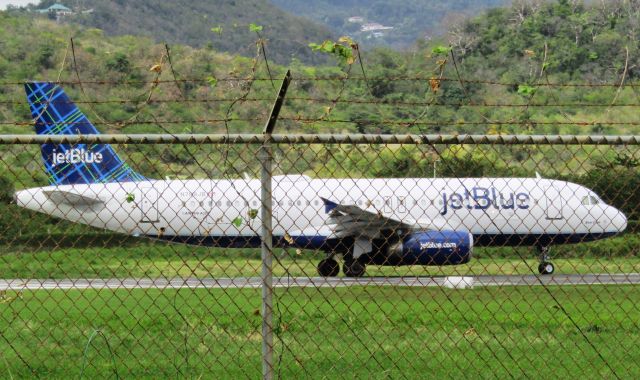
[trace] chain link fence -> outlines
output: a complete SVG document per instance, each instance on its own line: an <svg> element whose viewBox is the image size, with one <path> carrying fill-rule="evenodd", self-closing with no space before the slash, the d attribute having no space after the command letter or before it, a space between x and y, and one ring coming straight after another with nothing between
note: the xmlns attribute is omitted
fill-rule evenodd
<svg viewBox="0 0 640 380"><path fill-rule="evenodd" d="M0 268L0 373L6 378L254 378L258 377L307 378L637 378L640 374L638 343L640 265L637 232L640 192L638 137L314 135L269 135L0 136L0 208ZM44 146L55 146L53 173L81 164L105 164L93 153L108 143L124 162L142 177L138 181L52 186L43 161Z"/></svg>

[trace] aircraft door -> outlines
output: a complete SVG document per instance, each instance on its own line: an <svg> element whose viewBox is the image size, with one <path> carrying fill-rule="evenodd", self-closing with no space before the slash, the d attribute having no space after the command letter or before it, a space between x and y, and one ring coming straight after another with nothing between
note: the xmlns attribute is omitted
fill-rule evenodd
<svg viewBox="0 0 640 380"><path fill-rule="evenodd" d="M397 210L398 212L403 214L407 212L407 205L408 201L406 196L399 196L398 199L398 205Z"/></svg>
<svg viewBox="0 0 640 380"><path fill-rule="evenodd" d="M212 226L212 214L214 206L215 198L213 190L211 188L209 181L200 181L194 189L190 193L190 198L187 203L187 209L189 210L191 217L191 222L195 224L191 228L194 234L197 233L202 236L206 236L210 233Z"/></svg>
<svg viewBox="0 0 640 380"><path fill-rule="evenodd" d="M157 205L158 199L158 191L152 186L146 186L141 188L141 199L140 203L141 213L141 223L153 223L159 221L158 209Z"/></svg>
<svg viewBox="0 0 640 380"><path fill-rule="evenodd" d="M393 206L392 202L393 200L391 196L384 196L383 199L384 204L383 208L383 212L388 213L394 212L393 211Z"/></svg>
<svg viewBox="0 0 640 380"><path fill-rule="evenodd" d="M563 207L563 200L559 190L552 186L550 186L545 190L546 212L546 218L552 220L562 219L563 217L562 211Z"/></svg>
<svg viewBox="0 0 640 380"><path fill-rule="evenodd" d="M230 200L224 196L226 188L221 189L214 186L214 187L208 189L206 205L207 206L206 215L203 222L203 226L209 231L214 228L218 228L225 232L232 223L227 214L230 208Z"/></svg>

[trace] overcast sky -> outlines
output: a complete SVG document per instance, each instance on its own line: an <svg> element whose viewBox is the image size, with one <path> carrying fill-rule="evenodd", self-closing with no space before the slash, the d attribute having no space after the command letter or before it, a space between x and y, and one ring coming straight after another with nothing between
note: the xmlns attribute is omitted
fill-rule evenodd
<svg viewBox="0 0 640 380"><path fill-rule="evenodd" d="M9 5L20 6L24 6L30 3L37 4L39 3L39 0L0 0L0 10L5 10L8 4Z"/></svg>

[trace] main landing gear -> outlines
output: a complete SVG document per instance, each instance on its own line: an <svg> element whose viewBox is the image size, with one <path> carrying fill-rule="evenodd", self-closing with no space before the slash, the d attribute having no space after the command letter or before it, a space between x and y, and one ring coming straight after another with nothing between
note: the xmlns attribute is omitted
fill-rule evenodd
<svg viewBox="0 0 640 380"><path fill-rule="evenodd" d="M343 267L343 271L346 277L362 277L366 270L366 266L357 259L347 256L344 261Z"/></svg>
<svg viewBox="0 0 640 380"><path fill-rule="evenodd" d="M540 260L540 263L538 267L538 272L542 275L554 274L555 269L554 265L549 261L549 247L537 247L540 252L539 256Z"/></svg>
<svg viewBox="0 0 640 380"><path fill-rule="evenodd" d="M334 258L330 257L320 261L317 267L318 273L321 277L334 277L338 275L340 270L338 262Z"/></svg>
<svg viewBox="0 0 640 380"><path fill-rule="evenodd" d="M366 270L366 266L358 260L348 256L346 256L344 260L343 269L345 276L350 277L362 277ZM329 257L320 261L317 267L318 273L321 277L334 277L338 275L340 270L339 264L333 257Z"/></svg>

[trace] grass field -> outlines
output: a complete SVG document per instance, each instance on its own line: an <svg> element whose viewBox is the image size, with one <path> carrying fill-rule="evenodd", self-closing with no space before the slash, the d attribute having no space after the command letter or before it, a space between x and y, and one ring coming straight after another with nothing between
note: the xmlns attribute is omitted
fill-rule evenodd
<svg viewBox="0 0 640 380"><path fill-rule="evenodd" d="M640 293L635 286L554 286L547 288L560 304L542 287L502 287L463 289L374 287L275 289L276 372L284 378L555 378L613 378L612 369L621 378L640 378L640 329ZM208 289L152 290L94 290L5 292L0 294L0 378L116 378L220 378L261 377L260 289ZM96 243L66 248L6 246L0 251L1 278L219 277L260 276L259 251L254 249L232 250L153 243L136 243L118 247L102 247ZM470 264L450 267L368 267L368 275L434 275L529 274L538 267L534 252L528 248L478 249ZM640 262L632 239L615 238L607 242L564 247L555 251L562 257L553 259L558 273L621 273L640 272ZM318 253L275 250L274 275L316 276L315 265L322 256ZM618 254L629 243L628 256ZM571 322L573 318L586 337Z"/></svg>
<svg viewBox="0 0 640 380"><path fill-rule="evenodd" d="M596 350L621 378L640 377L639 322L640 292L633 286L596 286L592 287L555 287L549 288L594 346L594 350L542 288L482 288L463 290L431 288L386 288L366 287L327 289L280 289L276 291L276 371L284 378L374 378L613 378L612 374ZM5 293L0 314L1 347L0 378L78 378L83 370L85 378L128 378L258 378L260 374L260 290L168 290L66 291Z"/></svg>
<svg viewBox="0 0 640 380"><path fill-rule="evenodd" d="M129 247L44 249L33 251L26 251L16 248L3 249L0 258L3 278L66 278L157 277L218 277L259 276L261 265L259 251L254 249L225 249L163 244L143 244ZM413 266L405 267L386 267L368 266L368 276L397 276L401 275L420 276L429 275L530 274L538 269L537 253L527 248L503 248L500 256L493 254L491 250L479 249L469 264L456 266L434 267ZM628 257L587 255L583 257L557 258L553 260L557 273L625 273L640 272L640 258L631 252ZM316 264L324 255L309 251L299 254L294 250L275 250L274 273L278 276L317 276Z"/></svg>

